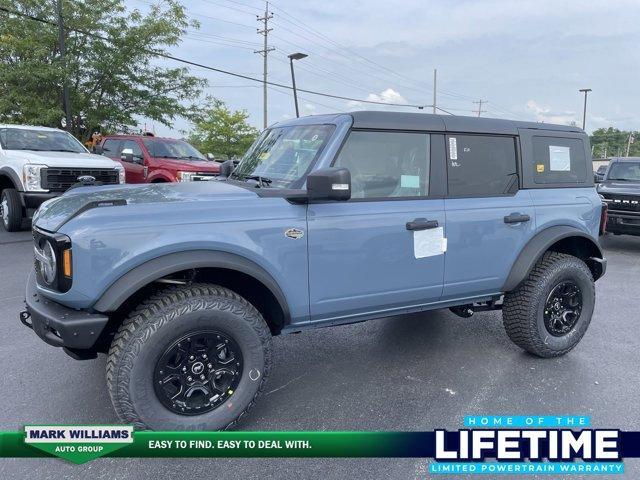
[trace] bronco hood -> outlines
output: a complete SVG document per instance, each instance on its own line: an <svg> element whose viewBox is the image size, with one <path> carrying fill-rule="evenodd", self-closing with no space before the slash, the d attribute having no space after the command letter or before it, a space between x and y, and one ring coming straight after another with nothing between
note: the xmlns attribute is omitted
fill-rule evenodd
<svg viewBox="0 0 640 480"><path fill-rule="evenodd" d="M196 182L174 183L81 187L70 190L62 196L47 201L38 209L33 218L33 225L41 229L54 232L71 219L95 208L125 208L129 205L158 203L158 214L162 214L162 204L198 202L236 198L251 198L257 195L250 190L246 188L222 181L210 181L208 182Z"/></svg>
<svg viewBox="0 0 640 480"><path fill-rule="evenodd" d="M598 184L597 193L606 194L631 195L640 196L640 182L622 181L608 180Z"/></svg>

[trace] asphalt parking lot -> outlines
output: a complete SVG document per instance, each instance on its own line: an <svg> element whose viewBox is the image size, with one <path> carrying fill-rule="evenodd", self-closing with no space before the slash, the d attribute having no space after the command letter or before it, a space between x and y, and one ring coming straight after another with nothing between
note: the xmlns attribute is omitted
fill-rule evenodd
<svg viewBox="0 0 640 480"><path fill-rule="evenodd" d="M274 346L277 353L274 372L263 397L238 428L248 430L429 430L440 428L458 429L465 414L590 414L594 426L639 430L640 356L640 295L640 238L610 236L603 240L609 262L607 275L597 283L597 304L591 327L578 347L564 358L542 360L526 354L508 341L498 312L480 313L469 319L461 319L446 311L383 319L355 325L313 331L275 338ZM73 361L60 350L46 345L18 322L26 277L33 264L30 232L10 234L0 229L0 362L3 372L0 378L0 430L16 430L29 423L76 424L108 424L117 421L105 388L105 358L83 362ZM292 478L426 478L426 461L417 459L270 459L153 460L133 459L100 459L80 467L57 460L1 459L0 478L108 478ZM640 461L631 461L626 464L627 478L640 478Z"/></svg>

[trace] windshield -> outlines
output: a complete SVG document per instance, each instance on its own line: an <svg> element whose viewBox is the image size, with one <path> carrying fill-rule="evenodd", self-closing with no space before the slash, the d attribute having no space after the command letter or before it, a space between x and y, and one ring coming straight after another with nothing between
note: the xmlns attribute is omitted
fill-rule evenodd
<svg viewBox="0 0 640 480"><path fill-rule="evenodd" d="M616 162L611 165L608 175L608 180L616 180L640 182L640 162Z"/></svg>
<svg viewBox="0 0 640 480"><path fill-rule="evenodd" d="M206 160L202 153L201 153L190 144L181 140L150 138L144 138L143 142L149 153L152 157L161 158L169 158L191 160Z"/></svg>
<svg viewBox="0 0 640 480"><path fill-rule="evenodd" d="M248 151L240 163L232 173L231 178L242 180L253 177L259 177L268 182L269 186L284 188L299 188L306 173L330 137L335 127L331 125L309 125L307 126L299 126L279 127L266 130Z"/></svg>
<svg viewBox="0 0 640 480"><path fill-rule="evenodd" d="M0 144L5 150L54 151L80 153L86 153L86 150L80 142L67 132L51 130L44 130L13 128L0 129Z"/></svg>

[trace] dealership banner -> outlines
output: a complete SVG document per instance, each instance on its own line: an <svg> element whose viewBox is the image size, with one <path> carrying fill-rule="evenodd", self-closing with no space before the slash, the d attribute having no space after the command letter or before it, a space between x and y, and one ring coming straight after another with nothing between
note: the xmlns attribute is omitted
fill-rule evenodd
<svg viewBox="0 0 640 480"><path fill-rule="evenodd" d="M470 416L463 419L464 429L417 432L364 432L360 431L328 432L170 432L136 431L131 426L113 425L78 426L28 425L23 431L0 432L0 457L58 457L79 464L100 457L192 458L221 457L297 457L424 458L433 459L428 470L433 474L588 474L624 474L624 458L640 458L640 432L621 431L617 429L591 428L590 417L578 416L561 417L539 416Z"/></svg>

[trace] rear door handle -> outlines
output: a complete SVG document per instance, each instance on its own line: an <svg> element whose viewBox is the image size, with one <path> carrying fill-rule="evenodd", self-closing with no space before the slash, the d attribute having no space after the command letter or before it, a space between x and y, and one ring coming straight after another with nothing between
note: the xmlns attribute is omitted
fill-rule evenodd
<svg viewBox="0 0 640 480"><path fill-rule="evenodd" d="M509 215L504 217L504 223L510 224L517 223L527 222L530 221L530 216L526 214L517 213L513 213Z"/></svg>
<svg viewBox="0 0 640 480"><path fill-rule="evenodd" d="M428 220L423 218L419 218L412 221L406 223L406 229L414 231L430 229L437 228L439 225L437 220Z"/></svg>

